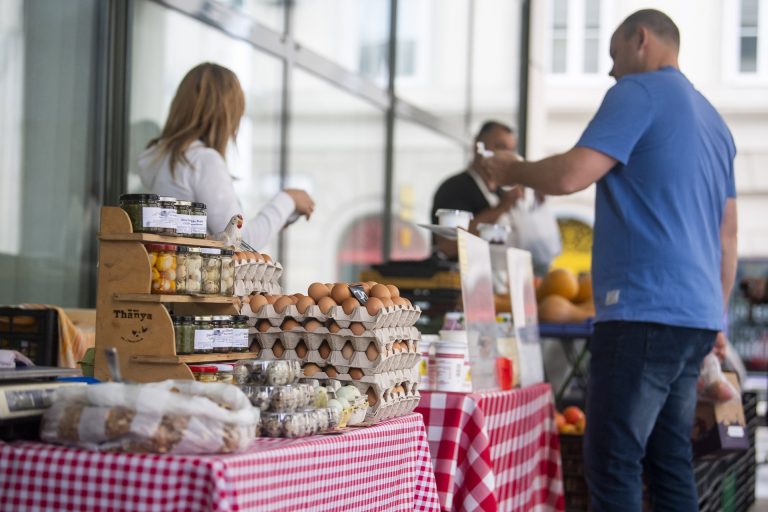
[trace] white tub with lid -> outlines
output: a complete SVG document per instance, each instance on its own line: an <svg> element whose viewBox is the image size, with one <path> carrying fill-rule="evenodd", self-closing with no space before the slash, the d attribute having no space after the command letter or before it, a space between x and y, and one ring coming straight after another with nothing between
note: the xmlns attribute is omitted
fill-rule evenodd
<svg viewBox="0 0 768 512"><path fill-rule="evenodd" d="M442 339L431 344L429 366L430 386L432 390L442 392L471 392L471 382L470 378L467 343L463 341L447 341Z"/></svg>

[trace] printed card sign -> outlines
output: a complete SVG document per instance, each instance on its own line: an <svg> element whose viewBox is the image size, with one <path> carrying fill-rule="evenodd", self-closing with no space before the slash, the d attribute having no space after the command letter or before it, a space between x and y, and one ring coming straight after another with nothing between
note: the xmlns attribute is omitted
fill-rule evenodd
<svg viewBox="0 0 768 512"><path fill-rule="evenodd" d="M519 362L519 381L521 386L526 386L544 381L543 368L543 362L539 336L534 278L531 253L520 249L508 248L507 253L507 260L509 280L509 287L515 335L517 342Z"/></svg>

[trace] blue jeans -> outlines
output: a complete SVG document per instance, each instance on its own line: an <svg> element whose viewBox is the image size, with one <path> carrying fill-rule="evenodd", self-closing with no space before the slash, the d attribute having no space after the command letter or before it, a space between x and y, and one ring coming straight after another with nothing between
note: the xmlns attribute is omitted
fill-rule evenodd
<svg viewBox="0 0 768 512"><path fill-rule="evenodd" d="M681 512L698 510L698 501L692 466L691 434L696 402L696 384L702 359L712 349L716 335L715 331L639 322L606 322L596 324L590 347L591 357L587 401L587 425L585 437L585 467L593 511L641 511L644 465L653 509Z"/></svg>

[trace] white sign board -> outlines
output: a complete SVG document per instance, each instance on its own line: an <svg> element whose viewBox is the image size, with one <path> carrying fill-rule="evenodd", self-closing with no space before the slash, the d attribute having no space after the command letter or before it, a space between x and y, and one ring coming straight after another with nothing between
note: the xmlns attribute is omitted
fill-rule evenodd
<svg viewBox="0 0 768 512"><path fill-rule="evenodd" d="M537 308L531 252L510 248L507 251L507 261L509 280L509 287L515 335L517 342L519 362L519 381L521 386L526 386L544 381L542 353L540 343L537 316Z"/></svg>

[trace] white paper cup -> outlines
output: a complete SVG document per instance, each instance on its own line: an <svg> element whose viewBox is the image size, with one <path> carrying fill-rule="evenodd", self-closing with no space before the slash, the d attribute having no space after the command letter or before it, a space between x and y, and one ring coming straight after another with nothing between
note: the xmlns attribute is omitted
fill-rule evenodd
<svg viewBox="0 0 768 512"><path fill-rule="evenodd" d="M473 217L473 213L464 210L442 209L438 209L436 213L438 220L440 226L461 228L465 230L469 228L469 224Z"/></svg>

